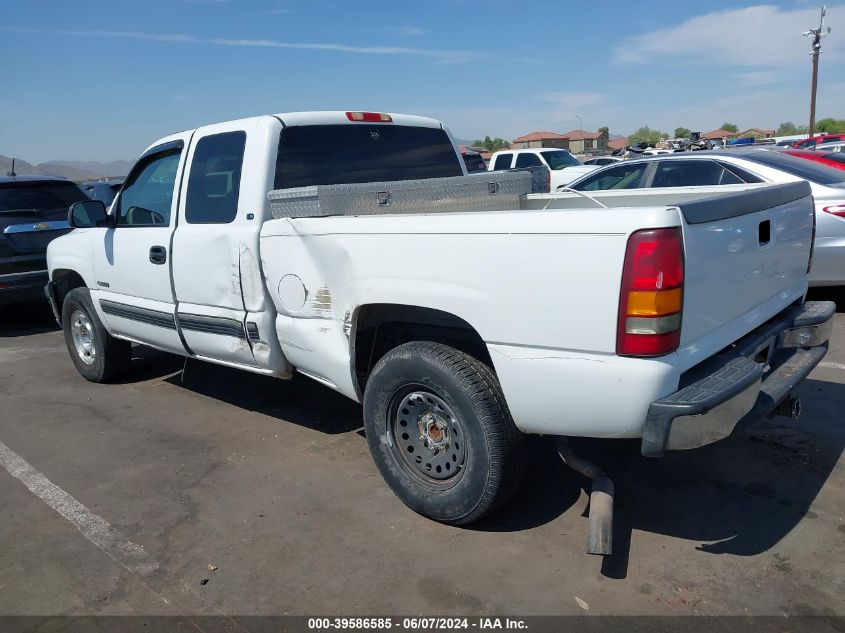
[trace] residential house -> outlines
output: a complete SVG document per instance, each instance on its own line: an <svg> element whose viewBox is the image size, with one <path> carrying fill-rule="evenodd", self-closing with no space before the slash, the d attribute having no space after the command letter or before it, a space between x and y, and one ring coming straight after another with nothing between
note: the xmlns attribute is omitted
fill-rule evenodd
<svg viewBox="0 0 845 633"><path fill-rule="evenodd" d="M774 136L775 130L771 129L749 128L749 129L739 134L739 137L744 138L752 137L756 139L766 138L770 138Z"/></svg>
<svg viewBox="0 0 845 633"><path fill-rule="evenodd" d="M526 135L518 137L511 142L510 149L517 149L542 148L550 148L569 149L569 138L565 135L558 134L553 132L543 131L537 131Z"/></svg>
<svg viewBox="0 0 845 633"><path fill-rule="evenodd" d="M701 137L702 139L711 140L720 140L725 138L730 139L735 138L739 136L739 132L732 132L719 128L702 134Z"/></svg>
<svg viewBox="0 0 845 633"><path fill-rule="evenodd" d="M569 150L574 154L582 154L594 151L606 151L608 148L608 137L597 132L593 132L582 130L573 130L564 134L569 140Z"/></svg>

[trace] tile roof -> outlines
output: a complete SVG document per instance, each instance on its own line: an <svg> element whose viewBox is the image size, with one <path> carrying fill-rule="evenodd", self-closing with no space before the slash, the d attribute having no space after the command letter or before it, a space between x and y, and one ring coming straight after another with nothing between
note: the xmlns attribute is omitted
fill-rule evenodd
<svg viewBox="0 0 845 633"><path fill-rule="evenodd" d="M527 142L545 140L566 140L568 136L546 131L538 131L513 139L513 143Z"/></svg>
<svg viewBox="0 0 845 633"><path fill-rule="evenodd" d="M598 139L601 135L597 132L592 132L584 130L572 130L572 131L563 134L568 137L572 140L593 139Z"/></svg>
<svg viewBox="0 0 845 633"><path fill-rule="evenodd" d="M720 128L721 129L712 130L701 135L703 139L720 139L724 137L733 138L739 136L739 132L731 132Z"/></svg>

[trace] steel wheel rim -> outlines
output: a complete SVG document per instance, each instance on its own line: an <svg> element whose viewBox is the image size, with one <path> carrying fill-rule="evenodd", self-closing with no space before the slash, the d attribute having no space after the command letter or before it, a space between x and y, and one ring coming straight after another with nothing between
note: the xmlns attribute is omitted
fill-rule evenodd
<svg viewBox="0 0 845 633"><path fill-rule="evenodd" d="M93 326L87 314L81 310L77 309L71 314L71 336L76 352L79 357L86 365L90 365L95 362L97 353L94 336Z"/></svg>
<svg viewBox="0 0 845 633"><path fill-rule="evenodd" d="M408 471L429 484L441 485L452 484L462 475L466 462L465 435L463 425L450 406L441 398L428 390L415 388L395 397L390 410L391 433L395 452Z"/></svg>

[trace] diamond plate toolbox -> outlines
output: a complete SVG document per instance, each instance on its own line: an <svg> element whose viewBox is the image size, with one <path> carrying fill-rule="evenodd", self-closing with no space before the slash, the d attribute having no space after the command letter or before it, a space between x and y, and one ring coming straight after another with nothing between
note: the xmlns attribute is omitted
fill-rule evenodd
<svg viewBox="0 0 845 633"><path fill-rule="evenodd" d="M319 216L452 213L519 209L521 196L532 192L532 173L524 172L493 172L455 177L355 184L325 185L275 190L268 193L273 218L299 218Z"/></svg>

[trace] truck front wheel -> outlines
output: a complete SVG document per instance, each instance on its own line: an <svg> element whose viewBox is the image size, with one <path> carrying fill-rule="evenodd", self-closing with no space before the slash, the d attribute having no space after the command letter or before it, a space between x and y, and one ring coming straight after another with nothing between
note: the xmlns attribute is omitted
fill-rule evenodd
<svg viewBox="0 0 845 633"><path fill-rule="evenodd" d="M437 521L459 525L475 522L506 501L518 487L521 473L522 435L513 422L496 376L487 365L467 354L442 344L430 342L413 342L396 347L379 360L368 379L364 397L364 414L366 435L370 450L384 479L397 496L413 510Z"/></svg>
<svg viewBox="0 0 845 633"><path fill-rule="evenodd" d="M95 310L87 288L76 288L67 293L62 306L62 322L66 344L72 360L78 371L87 380L99 383L108 382L116 378L126 370L131 358L131 346L129 342L113 338L105 329Z"/></svg>

